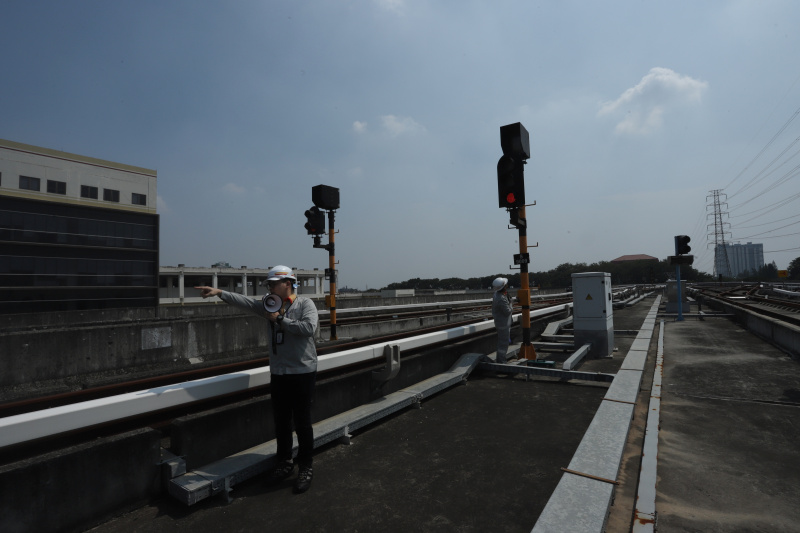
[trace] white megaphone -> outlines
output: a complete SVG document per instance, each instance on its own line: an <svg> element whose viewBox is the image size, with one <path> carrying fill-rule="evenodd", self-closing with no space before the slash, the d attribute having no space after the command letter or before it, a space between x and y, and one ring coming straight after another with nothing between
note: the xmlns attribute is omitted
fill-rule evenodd
<svg viewBox="0 0 800 533"><path fill-rule="evenodd" d="M270 313L276 312L280 310L283 304L282 299L278 295L272 294L267 294L263 299L263 304L266 311Z"/></svg>

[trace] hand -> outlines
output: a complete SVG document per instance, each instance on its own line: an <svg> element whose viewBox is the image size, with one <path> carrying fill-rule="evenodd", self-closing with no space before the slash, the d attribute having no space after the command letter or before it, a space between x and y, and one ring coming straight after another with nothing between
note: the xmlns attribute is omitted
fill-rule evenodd
<svg viewBox="0 0 800 533"><path fill-rule="evenodd" d="M211 287L207 286L195 286L194 288L201 291L201 295L204 299L210 297L217 296L223 292L221 289Z"/></svg>
<svg viewBox="0 0 800 533"><path fill-rule="evenodd" d="M274 323L278 321L277 320L278 312L273 312L271 313L267 313L267 319Z"/></svg>

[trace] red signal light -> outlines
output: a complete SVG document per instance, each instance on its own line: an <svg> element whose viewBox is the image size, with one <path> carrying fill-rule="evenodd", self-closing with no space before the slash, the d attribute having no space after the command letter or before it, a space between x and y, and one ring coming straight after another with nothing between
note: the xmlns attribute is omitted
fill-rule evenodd
<svg viewBox="0 0 800 533"><path fill-rule="evenodd" d="M507 195L506 200L509 204L513 204L517 201L516 200L513 192Z"/></svg>

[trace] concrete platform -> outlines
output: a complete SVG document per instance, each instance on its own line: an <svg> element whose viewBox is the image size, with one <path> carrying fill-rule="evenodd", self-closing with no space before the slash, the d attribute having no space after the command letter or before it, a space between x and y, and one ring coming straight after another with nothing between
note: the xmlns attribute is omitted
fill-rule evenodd
<svg viewBox="0 0 800 533"><path fill-rule="evenodd" d="M666 322L658 460L658 478L656 504L658 532L800 532L800 363L727 319L715 319L702 321Z"/></svg>
<svg viewBox="0 0 800 533"><path fill-rule="evenodd" d="M607 383L562 382L558 379L501 375L475 370L466 385L449 389L423 402L421 409L407 409L355 432L350 445L330 444L315 454L315 479L308 494L292 495L292 479L276 487L264 487L258 477L236 486L231 504L218 496L190 507L166 498L91 530L104 533L220 530L243 531L531 531L574 457L600 406L628 404L602 400L611 391ZM800 363L727 319L674 321L664 321L664 358L656 494L658 532L798 531L800 507ZM606 526L608 531L631 531L657 341L662 322L657 319L652 343L637 346L631 364L644 368L616 485L581 477L576 482L595 486L613 502ZM618 335L615 357L584 362L579 371L612 373L632 371L620 368L635 339ZM641 329L654 299L647 299L634 306L615 311L615 330ZM554 359L564 361L569 354L547 354Z"/></svg>

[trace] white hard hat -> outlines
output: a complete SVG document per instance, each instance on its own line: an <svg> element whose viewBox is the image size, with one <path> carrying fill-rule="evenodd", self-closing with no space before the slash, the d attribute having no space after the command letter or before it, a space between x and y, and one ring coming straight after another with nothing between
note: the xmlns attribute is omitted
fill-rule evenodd
<svg viewBox="0 0 800 533"><path fill-rule="evenodd" d="M508 282L508 278L506 278L499 277L492 281L492 289L496 292L502 289L506 286Z"/></svg>
<svg viewBox="0 0 800 533"><path fill-rule="evenodd" d="M288 278L296 282L296 277L294 276L291 268L287 266L282 265L278 265L270 269L267 275L267 281L275 281Z"/></svg>

